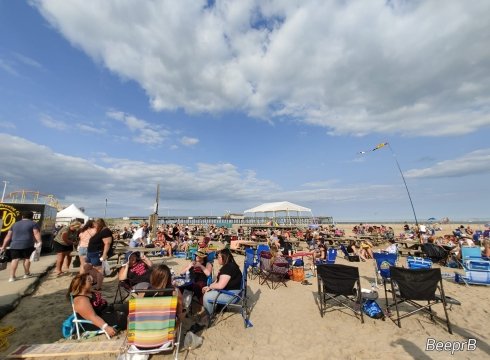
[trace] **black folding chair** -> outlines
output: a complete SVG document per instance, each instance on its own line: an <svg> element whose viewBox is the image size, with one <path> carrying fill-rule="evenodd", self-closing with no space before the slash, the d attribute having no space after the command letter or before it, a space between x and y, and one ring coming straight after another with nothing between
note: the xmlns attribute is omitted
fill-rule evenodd
<svg viewBox="0 0 490 360"><path fill-rule="evenodd" d="M127 278L126 280L122 280L118 282L118 286L115 294L113 302L114 304L118 303L122 303L129 297L132 290L132 285L131 285L129 280Z"/></svg>
<svg viewBox="0 0 490 360"><path fill-rule="evenodd" d="M433 305L441 303L443 305L448 331L452 334L451 326L447 310L447 301L445 296L440 268L428 269L408 269L396 267L390 267L391 279L391 284L393 299L393 303L389 307L395 306L397 318L395 320L401 329L401 319L412 315L420 311L429 314L432 321L436 317L443 321L445 320L438 317L432 310ZM404 302L412 305L416 309L404 314L400 315L399 305ZM418 303L418 301L428 301L425 305Z"/></svg>
<svg viewBox="0 0 490 360"><path fill-rule="evenodd" d="M357 267L335 264L321 264L317 266L318 295L319 294L320 313L322 318L327 311L327 302L332 300L337 304L353 311L355 315L360 315L361 324L364 322L361 308L362 298L362 294L360 284L359 271Z"/></svg>

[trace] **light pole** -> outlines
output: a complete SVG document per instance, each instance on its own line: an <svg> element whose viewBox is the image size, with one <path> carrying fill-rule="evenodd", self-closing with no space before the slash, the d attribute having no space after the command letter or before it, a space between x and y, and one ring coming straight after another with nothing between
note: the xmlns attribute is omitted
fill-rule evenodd
<svg viewBox="0 0 490 360"><path fill-rule="evenodd" d="M105 204L104 217L105 220L107 213L107 201L108 201L106 197L105 202Z"/></svg>
<svg viewBox="0 0 490 360"><path fill-rule="evenodd" d="M1 200L2 204L4 202L4 198L8 181L3 181L4 185L2 196Z"/></svg>

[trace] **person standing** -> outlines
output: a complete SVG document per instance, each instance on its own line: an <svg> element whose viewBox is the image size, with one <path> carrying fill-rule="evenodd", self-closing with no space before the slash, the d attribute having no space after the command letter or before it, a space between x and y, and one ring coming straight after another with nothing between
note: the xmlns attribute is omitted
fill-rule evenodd
<svg viewBox="0 0 490 360"><path fill-rule="evenodd" d="M88 267L93 267L95 269L103 276L102 261L106 261L110 257L112 256L113 248L112 250L113 242L113 238L111 230L107 226L104 220L100 218L95 220L95 226L96 232L89 241L86 260L87 264L86 263L85 268L87 273L89 271Z"/></svg>
<svg viewBox="0 0 490 360"><path fill-rule="evenodd" d="M22 212L22 219L16 222L8 232L1 248L3 253L10 242L11 265L9 282L14 282L16 279L16 272L19 260L23 258L23 265L25 273L23 277L24 279L30 277L30 257L34 250L34 244L37 243L37 246L41 246L41 234L37 223L33 221L33 211Z"/></svg>
<svg viewBox="0 0 490 360"><path fill-rule="evenodd" d="M53 242L54 249L57 255L55 271L55 275L60 276L64 274L62 270L63 264L66 258L66 268L69 269L71 262L71 253L73 250L73 245L76 245L78 242L78 231L82 224L78 221L72 221L68 226L64 226L57 234Z"/></svg>

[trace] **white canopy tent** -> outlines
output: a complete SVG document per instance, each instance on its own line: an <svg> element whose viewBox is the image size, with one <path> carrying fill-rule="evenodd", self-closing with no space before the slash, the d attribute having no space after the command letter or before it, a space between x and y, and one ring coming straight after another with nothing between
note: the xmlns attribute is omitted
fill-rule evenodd
<svg viewBox="0 0 490 360"><path fill-rule="evenodd" d="M75 204L71 204L71 205L57 213L56 219L56 223L58 224L65 225L69 224L72 220L77 219L84 219L84 223L88 221L89 217L79 209L78 208Z"/></svg>
<svg viewBox="0 0 490 360"><path fill-rule="evenodd" d="M309 213L309 216L313 217L311 209L302 206L286 201L280 202L265 203L251 209L245 210L244 214L253 213L255 217L257 213L263 213L265 217L268 213L272 213L272 217L274 220L277 216L277 213L285 213L286 221L290 221L291 217L291 213L298 216L302 213Z"/></svg>

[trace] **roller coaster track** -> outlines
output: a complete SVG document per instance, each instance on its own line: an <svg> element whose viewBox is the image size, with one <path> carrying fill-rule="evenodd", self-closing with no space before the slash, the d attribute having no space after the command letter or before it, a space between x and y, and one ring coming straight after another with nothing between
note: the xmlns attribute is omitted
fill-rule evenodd
<svg viewBox="0 0 490 360"><path fill-rule="evenodd" d="M49 194L43 194L38 191L24 190L15 191L11 192L7 195L5 197L6 202L11 203L23 203L46 204L55 207L59 211L63 210L63 206L59 202L54 195Z"/></svg>

